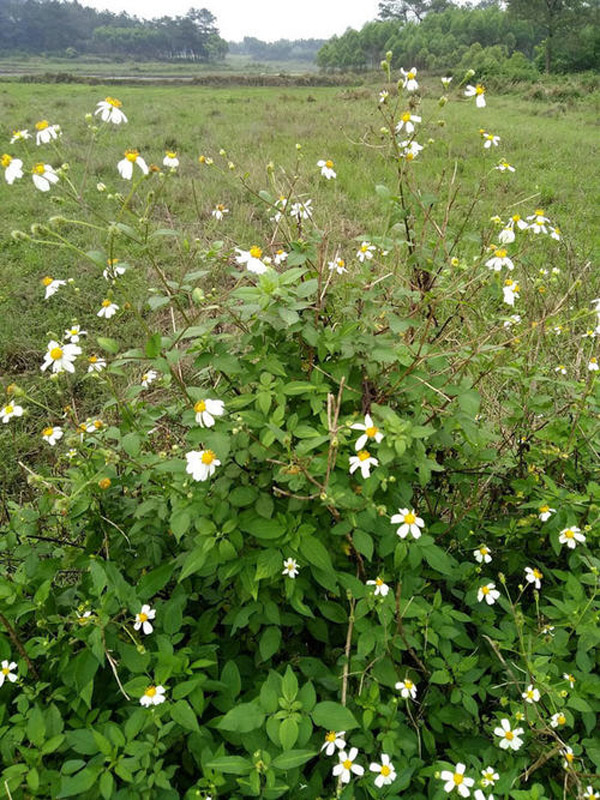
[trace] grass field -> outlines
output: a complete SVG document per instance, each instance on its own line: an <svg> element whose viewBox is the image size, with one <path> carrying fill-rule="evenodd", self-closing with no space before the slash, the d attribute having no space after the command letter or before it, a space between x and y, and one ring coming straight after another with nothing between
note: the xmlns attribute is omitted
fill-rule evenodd
<svg viewBox="0 0 600 800"><path fill-rule="evenodd" d="M118 92L131 124L106 131L92 157L88 186L102 180L110 193L127 190L115 167L126 147L137 147L148 162L161 163L165 149L177 149L182 163L173 188L173 201L188 201L185 221L189 235L245 248L266 236L269 228L264 210L242 193L237 172L249 172L256 192L268 185L266 166L271 161L293 171L299 142L302 146L302 192L311 198L327 228L336 230L331 246L349 252L354 238L383 235L386 223L374 186L394 182L390 166L377 153L381 120L377 107L377 87L350 89L155 87L123 87ZM446 119L444 128L435 124L420 134L421 142L433 138L426 155L413 165L420 180L435 182L449 153L456 164L465 210L470 203L482 177L503 156L517 167L513 175L490 172L476 215L481 219L543 207L563 231L562 252L574 266L587 263L599 249L600 174L591 166L598 163L598 94L568 103L536 103L516 94L491 95L484 113L455 94L443 111L435 109L434 100L425 100L423 116ZM12 229L25 230L59 212L70 216L74 207L57 203L59 192L37 193L27 177L11 187L2 182L3 225L0 234L0 379L5 387L14 381L29 388L36 383L42 354L50 334L62 335L66 316L76 316L85 306L92 315L105 286L97 271L83 259L11 239ZM87 135L84 117L112 88L71 85L24 85L10 82L0 85L3 150L17 156L16 146L8 146L12 128L32 128L39 118L62 125L64 133L59 151L46 158L57 167L68 152L73 176L77 177L85 158ZM40 428L45 414L32 412L23 431L10 437L3 431L0 453L35 455L40 445L27 434ZM80 295L44 300L41 280L46 274L58 278L75 278ZM484 119L487 128L501 137L501 146L491 153L481 148L478 131ZM337 182L319 180L316 162L322 158L332 158L338 169ZM215 203L224 203L231 212L220 225L210 216ZM145 291L144 265L139 263L132 279L142 297ZM83 379L78 402L94 396L94 384ZM196 160L201 153L214 158L219 169L202 167ZM172 223L168 203L157 209L167 227ZM84 250L98 244L87 230L80 240ZM117 339L127 342L127 321L118 324ZM437 98L440 85L432 80L428 88ZM228 159L237 165L236 175L227 171ZM35 389L43 395L48 392L47 385ZM218 156L221 147L228 151L225 158ZM367 133L369 145L360 142Z"/></svg>

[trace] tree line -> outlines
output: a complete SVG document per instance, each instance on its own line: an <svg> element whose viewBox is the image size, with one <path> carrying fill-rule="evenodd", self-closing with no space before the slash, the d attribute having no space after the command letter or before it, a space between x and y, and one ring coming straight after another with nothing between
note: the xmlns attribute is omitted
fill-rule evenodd
<svg viewBox="0 0 600 800"><path fill-rule="evenodd" d="M444 71L455 68L475 68L482 77L487 72L517 78L532 76L539 70L558 72L593 70L600 68L600 0L508 0L501 2L490 0L458 6L450 0L385 0L380 3L378 20L365 24L360 31L349 29L341 36L335 36L322 47L317 56L317 64L324 69L360 70L376 68L389 50L393 51L395 59L421 69Z"/></svg>
<svg viewBox="0 0 600 800"><path fill-rule="evenodd" d="M256 61L301 61L314 62L318 52L325 43L326 39L304 39L296 40L280 39L274 42L266 42L253 37L244 37L242 42L229 42L229 53L249 56Z"/></svg>
<svg viewBox="0 0 600 800"><path fill-rule="evenodd" d="M0 54L19 53L76 56L80 54L91 54L167 60L215 61L223 59L228 49L227 43L220 37L215 16L205 8L192 8L183 16L165 16L151 20L141 20L124 12L117 14L107 11L98 11L75 2L61 2L57 0L0 0Z"/></svg>

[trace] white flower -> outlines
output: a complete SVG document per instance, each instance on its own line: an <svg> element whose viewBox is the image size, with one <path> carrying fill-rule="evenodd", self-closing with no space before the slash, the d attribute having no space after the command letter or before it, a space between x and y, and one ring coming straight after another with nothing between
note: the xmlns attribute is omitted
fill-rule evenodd
<svg viewBox="0 0 600 800"><path fill-rule="evenodd" d="M282 574L292 579L294 579L299 573L299 569L296 560L290 557L284 560L283 565L284 569L282 570Z"/></svg>
<svg viewBox="0 0 600 800"><path fill-rule="evenodd" d="M379 576L374 580L367 580L365 585L372 585L376 587L374 591L374 596L381 595L379 596L385 597L389 592L390 588Z"/></svg>
<svg viewBox="0 0 600 800"><path fill-rule="evenodd" d="M554 636L553 630L554 631L555 630L555 626L549 625L544 625L540 631L542 635L545 635Z"/></svg>
<svg viewBox="0 0 600 800"><path fill-rule="evenodd" d="M318 160L317 165L321 170L321 175L327 179L327 180L334 179L337 177L336 173L333 168L333 161L329 160Z"/></svg>
<svg viewBox="0 0 600 800"><path fill-rule="evenodd" d="M520 323L522 319L520 315L516 314L510 316L507 320L504 321L503 326L505 328L509 328L516 324Z"/></svg>
<svg viewBox="0 0 600 800"><path fill-rule="evenodd" d="M95 115L100 114L102 122L110 122L117 125L128 122L126 115L121 110L122 103L118 99L111 97L106 97L104 101L98 101Z"/></svg>
<svg viewBox="0 0 600 800"><path fill-rule="evenodd" d="M539 519L543 522L547 521L553 513L556 513L556 509L552 508L547 505L544 505L539 508Z"/></svg>
<svg viewBox="0 0 600 800"><path fill-rule="evenodd" d="M536 589L540 590L541 586L541 580L543 577L543 573L536 568L526 567L525 570L525 576L528 583L533 583Z"/></svg>
<svg viewBox="0 0 600 800"><path fill-rule="evenodd" d="M515 168L505 160L501 160L497 166L496 165L495 169L502 172L508 171L513 172L515 172Z"/></svg>
<svg viewBox="0 0 600 800"><path fill-rule="evenodd" d="M159 685L158 686L150 685L145 691L140 700L140 705L147 707L158 705L165 701L165 690L163 686Z"/></svg>
<svg viewBox="0 0 600 800"><path fill-rule="evenodd" d="M531 704L539 702L540 698L540 691L531 684L527 688L525 692L522 693L522 697L525 702Z"/></svg>
<svg viewBox="0 0 600 800"><path fill-rule="evenodd" d="M311 206L313 201L309 199L303 202L297 202L293 204L290 210L290 215L297 221L311 219L313 211Z"/></svg>
<svg viewBox="0 0 600 800"><path fill-rule="evenodd" d="M449 793L456 789L461 796L467 798L470 794L470 787L475 783L474 779L463 776L466 768L464 763L458 763L455 768L454 772L449 770L445 770L440 773L440 778L445 781L444 790Z"/></svg>
<svg viewBox="0 0 600 800"><path fill-rule="evenodd" d="M225 215L229 213L229 209L223 204L217 204L211 213L214 218L218 221L221 221Z"/></svg>
<svg viewBox="0 0 600 800"><path fill-rule="evenodd" d="M514 306L515 300L519 298L520 294L520 288L518 283L509 279L507 279L504 284L503 289L503 301L510 306Z"/></svg>
<svg viewBox="0 0 600 800"><path fill-rule="evenodd" d="M262 249L255 245L251 247L249 251L244 251L238 248L235 248L239 254L236 258L236 262L240 265L245 265L248 270L249 271L256 274L263 274L269 269L262 259Z"/></svg>
<svg viewBox="0 0 600 800"><path fill-rule="evenodd" d="M13 130L12 137L9 143L13 144L19 141L23 141L32 138L27 129L20 130L14 131Z"/></svg>
<svg viewBox="0 0 600 800"><path fill-rule="evenodd" d="M527 228L535 234L543 233L545 234L549 232L547 226L550 222L549 218L547 217L542 209L536 209L533 215L528 216L527 219L530 223Z"/></svg>
<svg viewBox="0 0 600 800"><path fill-rule="evenodd" d="M194 406L195 416L196 423L203 427L212 427L215 423L214 417L223 415L225 411L224 406L224 402L220 400L204 399L196 402Z"/></svg>
<svg viewBox="0 0 600 800"><path fill-rule="evenodd" d="M498 236L498 241L502 244L509 244L514 242L516 237L514 231L514 227L504 227Z"/></svg>
<svg viewBox="0 0 600 800"><path fill-rule="evenodd" d="M52 184L58 183L59 178L50 164L37 163L32 170L32 179L36 188L42 192L46 192L50 190Z"/></svg>
<svg viewBox="0 0 600 800"><path fill-rule="evenodd" d="M550 232L550 237L555 240L560 241L561 237L561 233L559 228L557 227L551 227Z"/></svg>
<svg viewBox="0 0 600 800"><path fill-rule="evenodd" d="M75 371L73 364L77 356L81 354L82 350L78 345L72 344L67 344L63 345L53 340L47 344L47 351L41 369L43 372L50 366L52 373L60 373L64 371L73 373Z"/></svg>
<svg viewBox="0 0 600 800"><path fill-rule="evenodd" d="M97 316L102 318L109 319L116 314L119 309L119 305L115 303L108 299L104 299L102 302L101 309L97 312Z"/></svg>
<svg viewBox="0 0 600 800"><path fill-rule="evenodd" d="M4 176L7 183L11 185L15 180L23 177L23 170L22 168L23 164L22 159L14 158L8 154L3 154L0 158L0 164L5 170Z"/></svg>
<svg viewBox="0 0 600 800"><path fill-rule="evenodd" d="M482 776L481 782L484 787L489 785L494 786L495 782L499 780L499 775L493 767L489 766L481 772Z"/></svg>
<svg viewBox="0 0 600 800"><path fill-rule="evenodd" d="M47 120L41 120L35 124L36 132L36 145L46 144L53 140L57 139L61 132L59 125L50 125Z"/></svg>
<svg viewBox="0 0 600 800"><path fill-rule="evenodd" d="M142 375L141 384L143 388L147 388L155 381L159 374L154 370L151 369Z"/></svg>
<svg viewBox="0 0 600 800"><path fill-rule="evenodd" d="M484 793L481 789L477 789L476 791L475 789L474 796L475 800L494 800L494 797L491 793L486 799L486 797ZM482 782L483 784L483 779Z"/></svg>
<svg viewBox="0 0 600 800"><path fill-rule="evenodd" d="M390 520L392 524L401 524L396 532L399 537L403 539L410 533L414 539L420 538L422 532L420 528L424 528L424 523L423 519L417 516L414 509L409 511L408 508L400 508L397 514L393 515Z"/></svg>
<svg viewBox="0 0 600 800"><path fill-rule="evenodd" d="M411 699L415 700L417 696L417 691L416 686L413 681L408 678L403 679L405 680L395 683L395 689L400 691L402 698L407 699L410 697Z"/></svg>
<svg viewBox="0 0 600 800"><path fill-rule="evenodd" d="M44 299L47 299L52 296L58 291L60 287L66 285L67 281L65 280L57 280L47 276L42 279L42 283L45 288L45 295Z"/></svg>
<svg viewBox="0 0 600 800"><path fill-rule="evenodd" d="M381 764L376 763L374 762L370 764L369 770L378 774L374 781L377 788L381 788L382 786L392 784L396 778L396 771L387 754L382 753L381 758Z"/></svg>
<svg viewBox="0 0 600 800"><path fill-rule="evenodd" d="M485 87L480 84L476 84L475 86L468 84L463 95L468 98L472 97L476 97L476 107L482 108L486 106L485 95Z"/></svg>
<svg viewBox="0 0 600 800"><path fill-rule="evenodd" d="M412 134L415 129L415 123L420 123L422 120L421 116L413 115L407 110L400 116L400 120L396 126L396 133L400 133L404 129L407 134Z"/></svg>
<svg viewBox="0 0 600 800"><path fill-rule="evenodd" d="M336 749L342 750L346 747L346 743L343 737L345 736L345 731L341 731L337 732L333 731L329 731L325 736L325 740L321 748L321 753L324 749L326 755L329 756L333 755Z"/></svg>
<svg viewBox="0 0 600 800"><path fill-rule="evenodd" d="M441 77L441 81L444 87L444 88L448 88L450 84L453 79L452 77Z"/></svg>
<svg viewBox="0 0 600 800"><path fill-rule="evenodd" d="M194 480L199 481L206 481L215 473L216 467L222 465L213 450L191 451L186 454L187 463L186 472L191 475Z"/></svg>
<svg viewBox="0 0 600 800"><path fill-rule="evenodd" d="M103 277L107 280L114 280L118 277L123 275L126 271L126 266L120 265L118 259L107 259L107 267L103 271Z"/></svg>
<svg viewBox="0 0 600 800"><path fill-rule="evenodd" d="M550 722L552 728L557 728L566 725L567 721L565 714L561 710L552 715Z"/></svg>
<svg viewBox="0 0 600 800"><path fill-rule="evenodd" d="M563 679L567 681L569 683L570 687L570 688L574 688L575 683L575 679L574 676L568 673L564 673L563 675Z"/></svg>
<svg viewBox="0 0 600 800"><path fill-rule="evenodd" d="M485 598L485 602L489 605L493 605L500 596L500 592L495 589L495 583L491 582L485 585L484 585L479 588L477 596L478 602L482 602Z"/></svg>
<svg viewBox="0 0 600 800"><path fill-rule="evenodd" d="M583 800L600 800L600 794L596 793L591 785L587 785L585 793L583 796Z"/></svg>
<svg viewBox="0 0 600 800"><path fill-rule="evenodd" d="M408 160L412 160L417 157L422 149L423 151L423 146L419 144L414 140L407 140L399 142L400 156Z"/></svg>
<svg viewBox="0 0 600 800"><path fill-rule="evenodd" d="M174 169L178 167L180 163L176 152L172 151L165 151L165 155L162 162L164 166Z"/></svg>
<svg viewBox="0 0 600 800"><path fill-rule="evenodd" d="M281 266L287 260L288 254L285 250L279 248L275 254L274 261L277 266Z"/></svg>
<svg viewBox="0 0 600 800"><path fill-rule="evenodd" d="M87 332L81 330L80 325L75 324L70 328L65 330L65 338L73 344L77 344L80 340L81 337L87 335Z"/></svg>
<svg viewBox="0 0 600 800"><path fill-rule="evenodd" d="M367 450L361 450L354 456L350 456L349 460L350 466L349 471L352 475L359 467L363 478L369 478L371 467L376 467L379 463L377 459L371 456Z"/></svg>
<svg viewBox="0 0 600 800"><path fill-rule="evenodd" d="M354 763L355 760L358 754L358 749L354 747L347 753L343 750L338 753L339 763L333 767L332 776L339 776L342 783L349 783L352 773L361 777L364 773L364 768Z"/></svg>
<svg viewBox="0 0 600 800"><path fill-rule="evenodd" d="M363 263L367 260L371 260L376 249L374 245L372 245L367 241L363 241L357 253L357 257L360 262Z"/></svg>
<svg viewBox="0 0 600 800"><path fill-rule="evenodd" d="M336 257L333 261L329 261L327 265L330 272L336 271L338 275L342 275L346 272L349 272L346 268L346 263L343 258Z"/></svg>
<svg viewBox="0 0 600 800"><path fill-rule="evenodd" d="M417 71L418 70L414 67L407 71L400 67L400 72L404 77L403 86L406 90L410 92L415 91L419 88L416 79Z"/></svg>
<svg viewBox="0 0 600 800"><path fill-rule="evenodd" d="M134 630L138 630L142 629L143 633L147 635L153 632L153 627L149 620L155 619L156 610L151 608L148 604L143 604L140 611L136 614L135 619Z"/></svg>
<svg viewBox="0 0 600 800"><path fill-rule="evenodd" d="M123 179L130 180L132 179L134 163L136 164L145 176L149 171L148 167L144 159L140 155L138 149L127 149L124 153L124 158L118 162L117 167L119 173Z"/></svg>
<svg viewBox="0 0 600 800"><path fill-rule="evenodd" d="M512 731L509 720L505 718L501 720L500 726L496 727L494 730L494 735L501 737L499 744L501 749L510 749L514 751L519 750L523 743L523 740L518 737L524 733L523 728L516 728Z"/></svg>
<svg viewBox="0 0 600 800"><path fill-rule="evenodd" d="M484 143L484 148L488 149L493 146L498 146L500 141L500 136L489 133L485 133L483 137Z"/></svg>
<svg viewBox="0 0 600 800"><path fill-rule="evenodd" d="M473 551L473 555L475 559L478 563L489 563L492 561L492 557L490 549L485 545L481 544L478 548Z"/></svg>
<svg viewBox="0 0 600 800"><path fill-rule="evenodd" d="M355 444L355 449L358 451L364 447L369 439L374 439L377 444L379 444L385 436L374 424L370 414L365 415L364 423L355 423L351 425L351 429L356 430L365 431L357 440Z"/></svg>
<svg viewBox="0 0 600 800"><path fill-rule="evenodd" d="M564 757L563 766L566 770L572 766L574 759L573 749L569 746L564 747L566 748L560 750L560 754Z"/></svg>
<svg viewBox="0 0 600 800"><path fill-rule="evenodd" d="M87 358L89 364L87 372L92 373L96 372L98 373L102 372L107 365L106 359L97 357L96 355L93 355Z"/></svg>
<svg viewBox="0 0 600 800"><path fill-rule="evenodd" d="M514 264L511 259L507 255L507 251L503 247L498 249L495 249L494 254L486 263L487 267L495 271L499 271L505 266L510 270L514 270Z"/></svg>
<svg viewBox="0 0 600 800"><path fill-rule="evenodd" d="M17 669L17 665L16 662L6 660L2 660L0 667L0 688L4 683L6 679L13 684L17 679L17 674L13 671Z"/></svg>
<svg viewBox="0 0 600 800"><path fill-rule="evenodd" d="M386 90L381 90L379 93L379 97L378 102L380 105L386 103L388 98L389 98L389 92Z"/></svg>
<svg viewBox="0 0 600 800"><path fill-rule="evenodd" d="M591 372L600 370L599 369L598 359L595 357L591 357L588 363L588 370Z"/></svg>
<svg viewBox="0 0 600 800"><path fill-rule="evenodd" d="M50 446L54 446L63 436L63 431L61 427L57 426L58 427L49 427L45 428L42 432L42 437Z"/></svg>
<svg viewBox="0 0 600 800"><path fill-rule="evenodd" d="M586 541L585 535L581 533L579 528L575 526L572 526L561 530L558 541L562 544L567 544L567 548L574 549L578 542L583 543Z"/></svg>
<svg viewBox="0 0 600 800"><path fill-rule="evenodd" d="M18 405L7 404L7 405L0 409L0 416L4 424L8 423L12 417L19 417L23 415L24 411L22 407Z"/></svg>

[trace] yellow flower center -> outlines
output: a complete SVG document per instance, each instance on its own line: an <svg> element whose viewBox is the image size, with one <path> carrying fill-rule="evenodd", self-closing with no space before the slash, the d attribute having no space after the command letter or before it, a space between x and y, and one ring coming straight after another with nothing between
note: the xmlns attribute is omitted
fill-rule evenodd
<svg viewBox="0 0 600 800"><path fill-rule="evenodd" d="M333 161L329 160L328 159L325 163L325 166L330 169L333 167Z"/></svg>
<svg viewBox="0 0 600 800"><path fill-rule="evenodd" d="M63 355L63 351L60 347L56 347L51 349L49 354L52 359L55 360L59 360Z"/></svg>
<svg viewBox="0 0 600 800"><path fill-rule="evenodd" d="M462 784L464 780L464 776L462 774L456 773L455 773L453 777L454 784L458 786Z"/></svg>
<svg viewBox="0 0 600 800"><path fill-rule="evenodd" d="M153 697L156 695L157 691L155 686L150 686L145 690L144 694L149 697Z"/></svg>
<svg viewBox="0 0 600 800"><path fill-rule="evenodd" d="M47 276L42 279L42 284L46 287L50 285L53 281L53 280L51 277Z"/></svg>
<svg viewBox="0 0 600 800"><path fill-rule="evenodd" d="M505 281L505 286L510 287L514 286L512 280L508 279L506 280Z"/></svg>
<svg viewBox="0 0 600 800"><path fill-rule="evenodd" d="M70 334L73 336L77 335L79 332L79 331L78 327L74 327L70 329Z"/></svg>
<svg viewBox="0 0 600 800"><path fill-rule="evenodd" d="M485 88L483 85L477 84L476 89L476 93L477 95L481 95L484 94L485 90Z"/></svg>
<svg viewBox="0 0 600 800"><path fill-rule="evenodd" d="M506 249L499 249L495 251L495 256L499 258L505 258L507 254L507 253Z"/></svg>
<svg viewBox="0 0 600 800"><path fill-rule="evenodd" d="M540 513L547 513L550 509L548 505L545 505L539 508Z"/></svg>
<svg viewBox="0 0 600 800"><path fill-rule="evenodd" d="M404 517L404 523L408 524L409 525L414 524L416 520L416 515L412 512L408 512Z"/></svg>
<svg viewBox="0 0 600 800"><path fill-rule="evenodd" d="M506 731L505 733L505 737L508 741L512 741L514 738L514 734L510 731Z"/></svg>
<svg viewBox="0 0 600 800"><path fill-rule="evenodd" d="M565 758L568 763L571 763L574 759L574 755L571 753L565 753Z"/></svg>
<svg viewBox="0 0 600 800"><path fill-rule="evenodd" d="M544 224L544 220L537 220L536 219L535 224L539 226L543 226Z"/></svg>
<svg viewBox="0 0 600 800"><path fill-rule="evenodd" d="M534 568L533 571L533 576L538 580L543 578L543 574L536 568Z"/></svg>
<svg viewBox="0 0 600 800"><path fill-rule="evenodd" d="M129 161L133 163L136 161L139 156L139 151L136 149L129 149L124 152L124 154L125 158Z"/></svg>
<svg viewBox="0 0 600 800"><path fill-rule="evenodd" d="M376 578L375 584L379 587L385 584L384 583L384 582L380 577Z"/></svg>
<svg viewBox="0 0 600 800"><path fill-rule="evenodd" d="M517 222L521 220L521 216L518 214L514 214L512 218L514 222Z"/></svg>
<svg viewBox="0 0 600 800"><path fill-rule="evenodd" d="M487 586L482 586L484 587L481 587L482 594L486 595L489 594L490 590L491 589Z"/></svg>
<svg viewBox="0 0 600 800"><path fill-rule="evenodd" d="M595 364L597 363L597 358L595 357L593 357L590 359L590 363Z"/></svg>
<svg viewBox="0 0 600 800"><path fill-rule="evenodd" d="M119 262L119 260L115 258L111 259L107 259L107 265L111 267L115 265Z"/></svg>
<svg viewBox="0 0 600 800"><path fill-rule="evenodd" d="M534 697L534 691L532 690L528 690L526 693L528 699L533 699Z"/></svg>
<svg viewBox="0 0 600 800"><path fill-rule="evenodd" d="M573 530L569 529L565 531L565 534L564 534L567 539L571 539L574 538L574 534Z"/></svg>
<svg viewBox="0 0 600 800"><path fill-rule="evenodd" d="M412 80L415 78L416 74L415 72L411 71L407 73L407 79Z"/></svg>
<svg viewBox="0 0 600 800"><path fill-rule="evenodd" d="M173 159L177 157L177 153L173 151L166 151L166 156L171 159Z"/></svg>
<svg viewBox="0 0 600 800"><path fill-rule="evenodd" d="M50 437L53 435L54 431L55 430L51 427L48 427L43 430L43 436L46 437Z"/></svg>
<svg viewBox="0 0 600 800"><path fill-rule="evenodd" d="M560 714L557 719L559 725L563 725L566 724L566 717L562 714Z"/></svg>
<svg viewBox="0 0 600 800"><path fill-rule="evenodd" d="M360 251L364 253L368 251L368 244L367 246L366 244L361 246Z"/></svg>
<svg viewBox="0 0 600 800"><path fill-rule="evenodd" d="M492 141L494 139L494 135L492 134L486 134L486 139L490 141Z"/></svg>
<svg viewBox="0 0 600 800"><path fill-rule="evenodd" d="M389 776L391 772L391 771L390 767L386 765L382 765L381 768L381 775L385 777Z"/></svg>
<svg viewBox="0 0 600 800"><path fill-rule="evenodd" d="M536 216L544 216L545 214L544 210L539 208L534 212Z"/></svg>
<svg viewBox="0 0 600 800"><path fill-rule="evenodd" d="M12 414L14 410L14 407L11 405L7 405L4 409L5 414Z"/></svg>
<svg viewBox="0 0 600 800"><path fill-rule="evenodd" d="M41 120L35 124L35 128L40 131L45 129L49 127L49 124L47 120Z"/></svg>
<svg viewBox="0 0 600 800"><path fill-rule="evenodd" d="M412 681L409 679L405 679L404 683L406 689L412 689L414 685Z"/></svg>
<svg viewBox="0 0 600 800"><path fill-rule="evenodd" d="M332 731L328 732L325 738L327 742L335 742L336 738L336 733L335 731Z"/></svg>
<svg viewBox="0 0 600 800"><path fill-rule="evenodd" d="M217 204L216 209L222 212L225 210L225 206L222 204ZM278 253L284 252L282 251L278 251Z"/></svg>
<svg viewBox="0 0 600 800"><path fill-rule="evenodd" d="M411 119L411 115L410 111L407 111L402 114L401 119L404 123L409 122Z"/></svg>
<svg viewBox="0 0 600 800"><path fill-rule="evenodd" d="M106 308L110 306L111 305L111 301L108 299L104 299L102 302L102 307Z"/></svg>
<svg viewBox="0 0 600 800"><path fill-rule="evenodd" d="M336 262L338 266L338 267L342 268L345 266L345 262L344 259L339 258Z"/></svg>
<svg viewBox="0 0 600 800"><path fill-rule="evenodd" d="M413 160L414 158L414 154L412 151L407 153L406 154L405 156L407 160Z"/></svg>
<svg viewBox="0 0 600 800"><path fill-rule="evenodd" d="M9 154L3 154L0 160L2 167L6 168L9 166L13 159L12 158Z"/></svg>
<svg viewBox="0 0 600 800"><path fill-rule="evenodd" d="M342 762L342 764L345 770L350 770L350 767L351 769L353 763L351 760L347 759L346 760Z"/></svg>
<svg viewBox="0 0 600 800"><path fill-rule="evenodd" d="M105 98L105 102L112 106L116 108L120 108L122 106L122 102L119 100L110 96Z"/></svg>
<svg viewBox="0 0 600 800"><path fill-rule="evenodd" d="M370 458L370 453L366 450L360 450L357 455L360 462L364 461Z"/></svg>
<svg viewBox="0 0 600 800"><path fill-rule="evenodd" d="M209 465L213 463L216 458L216 454L211 450L205 450L202 455L201 460L203 464Z"/></svg>
<svg viewBox="0 0 600 800"><path fill-rule="evenodd" d="M95 428L95 429L99 430L100 429L103 427L103 424L101 420L95 420L93 424Z"/></svg>
<svg viewBox="0 0 600 800"><path fill-rule="evenodd" d="M262 256L262 249L258 246L255 245L250 248L249 252L251 257L253 258L260 259Z"/></svg>
<svg viewBox="0 0 600 800"><path fill-rule="evenodd" d="M3 675L8 675L10 671L9 668L5 667L1 669Z"/></svg>
<svg viewBox="0 0 600 800"><path fill-rule="evenodd" d="M365 429L365 434L370 438L374 438L378 432L378 428L374 426L369 427Z"/></svg>
<svg viewBox="0 0 600 800"><path fill-rule="evenodd" d="M100 489L104 490L108 489L111 485L111 481L110 478L106 477L101 479L98 483Z"/></svg>
<svg viewBox="0 0 600 800"><path fill-rule="evenodd" d="M194 410L196 413L200 413L205 411L206 409L206 404L204 400L202 400L197 402L194 406Z"/></svg>
<svg viewBox="0 0 600 800"><path fill-rule="evenodd" d="M480 547L479 550L480 554L483 556L487 555L489 552L488 548L484 547Z"/></svg>
<svg viewBox="0 0 600 800"><path fill-rule="evenodd" d="M147 621L148 619L148 617L146 613L140 612L138 615L138 621L143 622Z"/></svg>
<svg viewBox="0 0 600 800"><path fill-rule="evenodd" d="M90 364L94 364L97 363L98 359L95 355L88 357L88 360Z"/></svg>
<svg viewBox="0 0 600 800"><path fill-rule="evenodd" d="M43 163L38 163L33 167L32 172L35 174L39 175L43 175L45 171L45 168Z"/></svg>

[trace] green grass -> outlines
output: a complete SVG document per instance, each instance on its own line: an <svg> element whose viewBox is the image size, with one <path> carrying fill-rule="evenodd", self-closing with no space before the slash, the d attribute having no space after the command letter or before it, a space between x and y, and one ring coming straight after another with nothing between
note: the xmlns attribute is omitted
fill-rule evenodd
<svg viewBox="0 0 600 800"><path fill-rule="evenodd" d="M378 183L394 187L394 171L378 153L382 120L377 109L377 89L295 88L122 87L117 91L131 122L105 132L91 158L89 182L94 205L106 199L94 193L96 181L103 181L111 192L125 192L128 187L117 175L116 165L126 147L136 146L149 162L161 163L165 148L178 150L182 167L172 186L172 200L157 209L165 225L171 226L170 207L183 207L188 236L206 240L223 239L230 247L263 243L271 230L264 208L242 193L237 173L247 172L256 191L268 187L267 164L284 165L289 172L294 170L297 142L302 145L300 192L312 198L320 224L329 234L331 256L337 247L348 257L354 252L354 237L382 235L387 221L374 188ZM579 269L599 248L600 175L594 165L598 163L597 95L591 95L566 107L528 101L517 95L490 96L484 112L456 96L442 111L431 101L424 102L423 117L433 121L419 136L419 141L435 140L412 168L421 186L435 182L452 159L462 191L461 208L468 209L483 174L503 156L518 168L515 175L489 174L486 191L477 202L476 219L485 221L494 214L529 213L540 204L563 231L562 250L549 248L550 257ZM78 216L72 204L61 205L59 191L41 195L27 177L11 187L2 182L3 225L0 234L0 381L35 388L39 400L57 404L53 386L38 380L39 366L50 334L60 335L73 318L79 318L93 335L103 335L108 328L94 316L107 287L99 273L83 258L14 241L10 234L55 215ZM74 177L80 176L87 149L85 117L106 94L116 94L114 88L86 86L0 83L0 121L5 151L18 156L18 146L8 146L12 128L32 127L39 118L62 125L64 132L60 153L44 148L45 158L57 167L68 155ZM42 428L47 412L30 410L30 418L15 441L1 430L0 453L33 455L39 450L38 441L28 436ZM66 291L44 302L40 280L46 275L77 280L78 296ZM71 395L60 398L61 403L91 404L97 391L94 382L84 378L71 385ZM491 154L482 150L477 130L483 126L502 137L501 146ZM315 163L320 158L333 158L339 175L334 183L319 179ZM138 297L145 297L147 274L142 260L129 278ZM217 202L226 203L231 214L218 225L209 214ZM85 250L100 244L87 229L76 239ZM128 322L107 326L124 344L128 339ZM197 164L200 153L212 156L225 172ZM32 146L27 162L37 159L42 151ZM234 174L225 169L228 158L238 165ZM372 148L360 143L366 131ZM227 158L218 157L220 148L227 149ZM165 269L169 269L168 252L165 248ZM438 83L430 83L437 97ZM192 201L192 180L197 200ZM444 128L435 122L444 117Z"/></svg>

